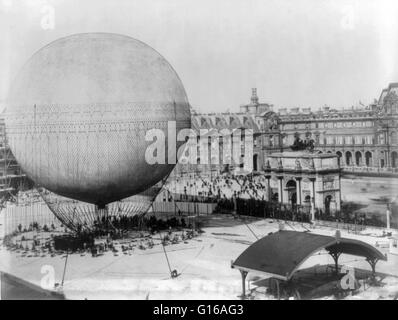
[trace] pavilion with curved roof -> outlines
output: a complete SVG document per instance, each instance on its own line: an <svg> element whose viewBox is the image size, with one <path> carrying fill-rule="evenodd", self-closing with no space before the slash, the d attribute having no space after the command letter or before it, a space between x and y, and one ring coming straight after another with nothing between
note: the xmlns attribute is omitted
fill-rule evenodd
<svg viewBox="0 0 398 320"><path fill-rule="evenodd" d="M374 275L376 263L380 260L387 260L386 256L372 246L362 241L353 239L341 238L338 231L335 237L296 231L281 230L262 238L255 242L248 248L232 263L231 267L240 270L242 277L242 283L243 295L245 295L245 280L248 272L254 272L267 275L282 280L289 281L302 264L311 256L317 252L325 249L333 258L335 263L336 272L338 272L338 259L341 254L346 254L364 257L370 265Z"/></svg>

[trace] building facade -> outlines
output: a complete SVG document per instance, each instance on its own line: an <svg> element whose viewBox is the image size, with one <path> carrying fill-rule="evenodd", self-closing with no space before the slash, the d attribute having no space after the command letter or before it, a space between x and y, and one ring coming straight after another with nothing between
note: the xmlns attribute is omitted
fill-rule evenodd
<svg viewBox="0 0 398 320"><path fill-rule="evenodd" d="M297 138L303 141L313 140L316 152L337 154L340 165L344 173L350 173L368 175L383 175L398 174L398 83L391 83L387 88L382 90L379 99L370 105L340 110L328 107L324 107L316 111L306 108L291 108L290 110L283 108L275 112L272 104L260 103L256 89L252 89L252 95L249 104L240 106L240 111L236 113L224 113L194 114L192 121L193 129L199 131L203 129L215 129L219 132L226 129L230 132L239 129L250 129L253 133L253 171L261 171L268 156L273 153L287 151ZM195 169L204 172L225 170L225 166L222 162L212 165L210 160L208 166L200 166ZM178 170L183 171L193 170L180 165ZM222 138L218 149L222 151ZM209 139L209 149L214 148Z"/></svg>

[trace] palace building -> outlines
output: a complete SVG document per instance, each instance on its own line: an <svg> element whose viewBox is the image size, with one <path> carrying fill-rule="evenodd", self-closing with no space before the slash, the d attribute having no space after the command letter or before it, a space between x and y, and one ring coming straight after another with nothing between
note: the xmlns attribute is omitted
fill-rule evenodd
<svg viewBox="0 0 398 320"><path fill-rule="evenodd" d="M289 109L281 108L276 112L272 104L260 103L256 88L252 89L252 93L249 104L242 105L237 113L223 113L193 114L192 125L194 130L207 129L216 129L219 133L226 129L232 132L238 129L250 129L253 133L253 171L262 171L266 160L271 153L289 151L292 144L298 138L304 141L314 140L315 152L334 154L338 156L339 164L344 173L367 175L382 175L386 176L398 174L398 83L391 83L387 88L383 89L378 100L367 106L353 107L349 109L337 109L326 106L316 111L306 108L293 108ZM210 160L208 164L195 166L195 170L203 172L219 172L225 170L226 164L221 162L212 165ZM180 164L178 169L182 172L194 169ZM223 139L221 137L219 150L222 150ZM209 139L209 148L213 147Z"/></svg>

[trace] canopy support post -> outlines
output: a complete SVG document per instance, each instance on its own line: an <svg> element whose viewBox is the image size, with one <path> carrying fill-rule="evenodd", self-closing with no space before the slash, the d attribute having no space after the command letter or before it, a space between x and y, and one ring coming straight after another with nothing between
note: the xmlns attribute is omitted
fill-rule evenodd
<svg viewBox="0 0 398 320"><path fill-rule="evenodd" d="M342 254L339 252L329 252L329 253L332 257L335 263L335 273L337 276L338 272L338 262L339 256Z"/></svg>
<svg viewBox="0 0 398 320"><path fill-rule="evenodd" d="M247 273L248 275L248 272L243 270L239 270L241 274L242 280L242 299L244 299L246 295L246 282L245 284Z"/></svg>
<svg viewBox="0 0 398 320"><path fill-rule="evenodd" d="M376 265L378 261L378 259L377 258L371 259L373 258L367 258L366 260L370 265L372 269L372 278L374 278L376 274Z"/></svg>

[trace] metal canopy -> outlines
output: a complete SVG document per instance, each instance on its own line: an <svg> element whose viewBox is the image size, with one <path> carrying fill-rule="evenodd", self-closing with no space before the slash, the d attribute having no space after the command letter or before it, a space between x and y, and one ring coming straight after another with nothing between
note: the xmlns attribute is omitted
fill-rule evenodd
<svg viewBox="0 0 398 320"><path fill-rule="evenodd" d="M303 232L281 230L264 237L253 244L248 248L232 263L232 267L237 269L246 274L250 271L265 273L283 280L289 280L294 274L303 262L316 252L325 249L335 260L337 271L337 260L341 253L365 257L372 267L372 271L375 272L375 265L378 260L388 260L379 250L362 241L351 239L321 235Z"/></svg>

